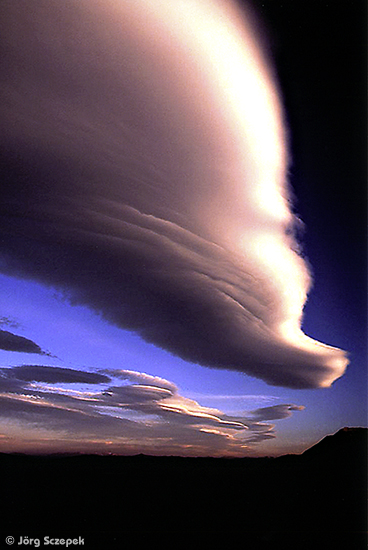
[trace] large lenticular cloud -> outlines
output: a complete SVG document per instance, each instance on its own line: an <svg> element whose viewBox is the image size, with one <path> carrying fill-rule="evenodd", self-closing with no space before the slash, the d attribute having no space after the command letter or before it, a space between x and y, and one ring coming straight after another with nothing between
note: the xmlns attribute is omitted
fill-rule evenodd
<svg viewBox="0 0 368 550"><path fill-rule="evenodd" d="M2 59L0 97L2 127L0 134L1 155L5 168L2 181L0 226L2 247L1 269L6 273L34 279L65 290L72 303L88 305L122 328L134 330L146 340L191 361L208 366L238 370L272 384L300 388L329 386L345 369L347 361L343 352L310 339L301 332L301 317L311 278L292 238L293 219L286 184L287 157L284 126L276 87L245 15L232 2L204 0L64 0L3 0L0 6Z"/></svg>

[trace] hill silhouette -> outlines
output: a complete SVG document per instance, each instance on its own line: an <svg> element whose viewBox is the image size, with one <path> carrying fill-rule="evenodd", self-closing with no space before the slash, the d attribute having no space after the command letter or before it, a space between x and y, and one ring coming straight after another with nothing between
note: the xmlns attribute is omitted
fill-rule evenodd
<svg viewBox="0 0 368 550"><path fill-rule="evenodd" d="M333 455L340 460L348 459L350 455L358 456L362 456L363 459L366 459L367 451L367 428L352 428L344 427L335 434L326 436L319 442L304 452L302 456L312 459L312 457L317 458L326 459L329 455Z"/></svg>
<svg viewBox="0 0 368 550"><path fill-rule="evenodd" d="M356 539L356 543L345 548L366 548L367 460L367 428L344 428L334 435L327 437L301 455L288 455L277 458L245 458L239 459L132 456L64 455L36 456L0 454L0 463L2 475L2 508L1 515L4 534L58 533L65 538L68 534L111 537L110 543L100 548L110 548L120 537L130 535L202 532L219 532L246 533L267 542L283 533L304 536L327 534L337 534L341 541L344 536L351 542Z"/></svg>

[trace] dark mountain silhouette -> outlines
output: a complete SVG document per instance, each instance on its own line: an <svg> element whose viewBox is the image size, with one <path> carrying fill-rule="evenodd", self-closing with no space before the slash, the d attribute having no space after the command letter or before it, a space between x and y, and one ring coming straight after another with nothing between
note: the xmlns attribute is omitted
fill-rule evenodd
<svg viewBox="0 0 368 550"><path fill-rule="evenodd" d="M333 435L328 435L312 447L303 453L303 457L307 457L309 459L326 459L333 456L339 460L343 460L348 459L352 455L366 459L367 455L367 428L352 428L346 427L343 428Z"/></svg>
<svg viewBox="0 0 368 550"><path fill-rule="evenodd" d="M270 544L280 536L305 538L337 535L340 542L345 538L349 543L346 548L366 548L367 460L367 428L344 428L334 435L325 438L301 455L289 455L277 458L253 458L235 459L135 456L62 455L40 456L0 454L0 462L2 477L2 509L1 514L4 536L32 535L39 536L52 533L57 536L85 535L86 539L100 537L111 542L102 544L100 548L110 548L125 536L160 535L174 533L242 533Z"/></svg>

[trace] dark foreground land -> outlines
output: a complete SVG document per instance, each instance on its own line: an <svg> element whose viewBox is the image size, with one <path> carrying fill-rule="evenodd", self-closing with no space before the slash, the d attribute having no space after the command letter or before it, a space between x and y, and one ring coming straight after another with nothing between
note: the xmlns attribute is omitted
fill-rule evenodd
<svg viewBox="0 0 368 550"><path fill-rule="evenodd" d="M84 548L127 547L122 541L131 536L138 542L140 538L163 537L169 542L191 533L240 535L246 548L258 548L244 542L256 539L270 544L269 548L276 548L273 542L282 535L292 542L294 537L311 541L316 549L322 536L337 537L341 545L334 548L366 549L367 515L367 430L363 428L345 428L333 436L329 436L300 456L290 455L278 458L219 459L135 456L131 457L109 456L33 456L0 454L2 507L0 548L5 548L5 536L15 536L14 547L23 548L18 542L20 536L37 537L41 540L44 535L62 537L85 536Z"/></svg>

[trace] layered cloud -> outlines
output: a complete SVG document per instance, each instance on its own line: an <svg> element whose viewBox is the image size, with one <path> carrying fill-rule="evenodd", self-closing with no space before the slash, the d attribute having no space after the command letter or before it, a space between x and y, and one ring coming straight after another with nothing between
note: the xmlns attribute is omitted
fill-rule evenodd
<svg viewBox="0 0 368 550"><path fill-rule="evenodd" d="M33 279L62 290L72 304L85 304L121 328L136 331L143 338L187 360L211 367L233 369L262 379L268 383L296 388L325 387L343 374L348 360L343 352L308 338L301 331L302 311L312 281L293 235L294 222L286 176L288 165L285 129L277 88L255 38L249 18L230 1L192 0L126 0L101 2L97 0L36 1L4 0L0 7L0 38L3 55L0 77L0 152L2 164L0 233L2 246L0 267L3 273Z"/></svg>
<svg viewBox="0 0 368 550"><path fill-rule="evenodd" d="M87 372L75 369L33 365L0 369L0 416L3 421L4 439L8 440L14 432L14 427L22 429L22 436L18 437L16 450L28 450L34 446L38 452L50 452L58 450L105 452L107 443L117 454L141 453L216 456L246 456L256 444L264 440L276 437L275 426L268 421L286 418L295 410L302 410L303 407L287 404L280 404L233 416L228 416L218 409L201 406L197 401L182 396L175 384L167 380L131 370L112 370L106 369L101 372Z"/></svg>

